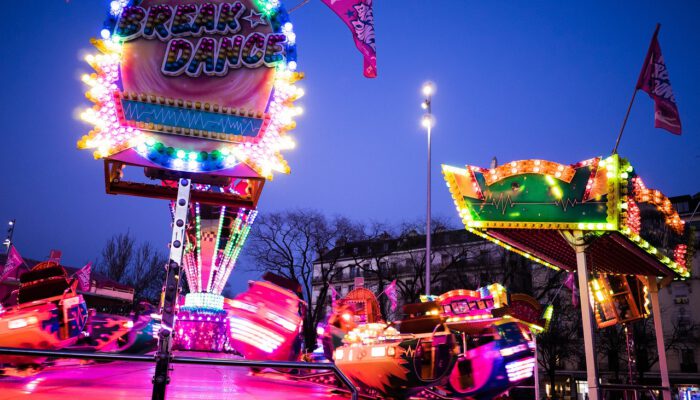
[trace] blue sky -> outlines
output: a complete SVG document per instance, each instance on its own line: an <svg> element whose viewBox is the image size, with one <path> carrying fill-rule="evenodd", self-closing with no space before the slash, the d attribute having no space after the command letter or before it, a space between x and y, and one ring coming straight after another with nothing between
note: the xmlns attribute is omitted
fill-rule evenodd
<svg viewBox="0 0 700 400"><path fill-rule="evenodd" d="M656 22L661 22L660 41L680 110L684 133L678 137L653 127L653 103L644 92L637 96L619 151L629 159L648 185L672 196L700 191L697 165L700 161L700 35L697 21L700 3L689 1L560 2L375 0L375 14L379 77L373 80L362 78L362 62L347 28L320 0L314 0L291 15L297 35L300 70L306 73L304 98L300 102L305 111L293 133L298 146L285 154L293 173L279 176L267 184L258 207L261 213L303 206L362 220L394 222L425 216L426 134L420 128L420 84L429 78L439 86L432 106L438 122L433 133L433 214L454 217L456 213L439 171L439 163L488 165L494 155L502 162L533 157L568 163L611 152ZM25 257L44 258L52 248L63 249L65 263L78 266L95 258L111 234L128 231L165 249L170 234L168 205L163 201L104 194L102 163L92 159L91 152L76 150L76 141L90 128L76 118L77 110L88 105L79 76L90 69L81 59L90 48L89 37L99 35L109 2L88 0L26 0L5 4L6 17L0 27L4 53L0 69L1 104L0 124L4 129L0 162L3 186L0 198L0 221L17 218L15 244ZM243 282L250 276L234 273L235 280Z"/></svg>

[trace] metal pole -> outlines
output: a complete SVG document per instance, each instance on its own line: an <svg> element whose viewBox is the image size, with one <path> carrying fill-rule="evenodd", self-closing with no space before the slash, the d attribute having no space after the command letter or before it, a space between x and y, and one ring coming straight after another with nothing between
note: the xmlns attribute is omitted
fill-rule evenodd
<svg viewBox="0 0 700 400"><path fill-rule="evenodd" d="M626 341L626 347L628 358L628 384L632 385L635 384L636 359L634 353L634 343L633 332L628 324L623 324ZM638 395L637 391L633 391L633 396L634 400L638 400ZM627 391L624 392L625 400L627 397Z"/></svg>
<svg viewBox="0 0 700 400"><path fill-rule="evenodd" d="M432 114L432 95L435 88L431 82L425 82L422 89L425 97L422 106L426 113L423 118L423 123L427 130L428 137L427 148L428 152L427 157L427 204L426 227L426 240L425 263L426 272L425 273L425 292L426 296L430 296L431 292L431 137L433 121Z"/></svg>
<svg viewBox="0 0 700 400"><path fill-rule="evenodd" d="M175 322L177 299L180 288L181 265L185 240L186 225L189 206L191 183L191 179L179 179L178 192L175 207L172 235L170 245L170 259L167 266L166 278L161 301L161 308L162 318L157 350L155 355L156 359L155 373L152 381L153 385L152 400L164 400L166 395L166 389L170 379L169 376L170 364L172 360L172 333Z"/></svg>
<svg viewBox="0 0 700 400"><path fill-rule="evenodd" d="M629 104L628 107L624 120L617 138L615 146L612 152L612 154L617 154L617 150L623 133L630 113L636 94L638 90L639 89L635 88L633 95Z"/></svg>
<svg viewBox="0 0 700 400"><path fill-rule="evenodd" d="M9 227L8 230L8 234L4 244L6 245L6 254L9 254L9 250L12 244L13 239L13 235L16 224L16 219L13 219L8 222Z"/></svg>
<svg viewBox="0 0 700 400"><path fill-rule="evenodd" d="M655 277L648 277L647 280L650 294L654 324L656 340L661 380L661 386L670 389L662 391L663 400L671 400L670 384L663 333L661 312L658 295L658 285Z"/></svg>
<svg viewBox="0 0 700 400"><path fill-rule="evenodd" d="M538 355L538 351L536 335L532 330L531 332L533 337L535 362L534 365L534 382L535 400L540 400L540 391L539 372Z"/></svg>
<svg viewBox="0 0 700 400"><path fill-rule="evenodd" d="M428 125L428 141L427 174L427 216L426 239L426 296L430 296L431 292L431 135L432 123ZM428 104L428 114L431 115L431 106L429 101Z"/></svg>
<svg viewBox="0 0 700 400"><path fill-rule="evenodd" d="M594 328L593 319L590 301L586 255L585 250L586 246L582 231L574 231L573 236L576 243L571 243L576 251L577 269L579 288L580 303L584 338L584 344L586 363L589 400L601 400L602 398L599 386L599 378L596 360L594 337Z"/></svg>

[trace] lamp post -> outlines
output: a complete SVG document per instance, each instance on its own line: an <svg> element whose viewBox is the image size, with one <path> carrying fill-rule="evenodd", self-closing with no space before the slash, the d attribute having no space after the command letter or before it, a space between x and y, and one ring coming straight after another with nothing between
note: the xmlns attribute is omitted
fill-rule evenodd
<svg viewBox="0 0 700 400"><path fill-rule="evenodd" d="M13 219L8 222L8 225L7 236L3 244L6 246L6 253L8 253L11 245L12 245L12 241L14 229L15 227L16 219Z"/></svg>
<svg viewBox="0 0 700 400"><path fill-rule="evenodd" d="M423 84L422 89L422 93L424 97L421 107L426 111L422 118L422 126L427 129L428 148L427 167L427 212L426 235L426 242L425 263L426 267L425 286L425 290L426 296L430 296L431 292L431 229L431 132L435 122L432 112L432 96L435 92L435 87L434 83L428 81Z"/></svg>

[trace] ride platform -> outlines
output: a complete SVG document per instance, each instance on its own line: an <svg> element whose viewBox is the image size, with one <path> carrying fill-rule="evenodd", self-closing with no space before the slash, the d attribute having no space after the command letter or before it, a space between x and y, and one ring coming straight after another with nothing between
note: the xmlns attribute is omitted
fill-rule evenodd
<svg viewBox="0 0 700 400"><path fill-rule="evenodd" d="M151 382L154 372L155 364L134 363L121 361L115 362L82 364L78 361L67 360L45 369L31 376L24 377L0 376L0 400L21 399L54 400L84 398L99 398L115 400L124 399L150 399L153 388ZM311 383L292 380L282 373L270 373L252 374L248 368L204 365L175 365L171 375L171 382L168 386L167 399L172 400L197 399L227 399L246 400L280 398L292 400L335 399L346 399L350 397L338 393L331 388ZM187 356L193 355L190 351Z"/></svg>

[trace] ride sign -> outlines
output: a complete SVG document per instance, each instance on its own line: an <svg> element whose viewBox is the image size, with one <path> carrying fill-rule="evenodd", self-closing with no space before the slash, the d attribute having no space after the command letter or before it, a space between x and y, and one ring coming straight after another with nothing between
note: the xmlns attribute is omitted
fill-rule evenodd
<svg viewBox="0 0 700 400"><path fill-rule="evenodd" d="M89 56L85 59L97 72L82 79L91 87L86 96L96 104L81 115L96 127L78 142L78 147L95 149L95 157L116 160L132 165L186 172L221 172L244 164L262 177L270 179L273 171L288 172L289 168L279 152L295 145L285 133L296 125L292 119L302 111L292 103L304 93L292 84L303 76L296 72L295 36L285 10L278 0L205 1L113 0L111 8L112 14L102 32L102 40L92 40L102 54Z"/></svg>

